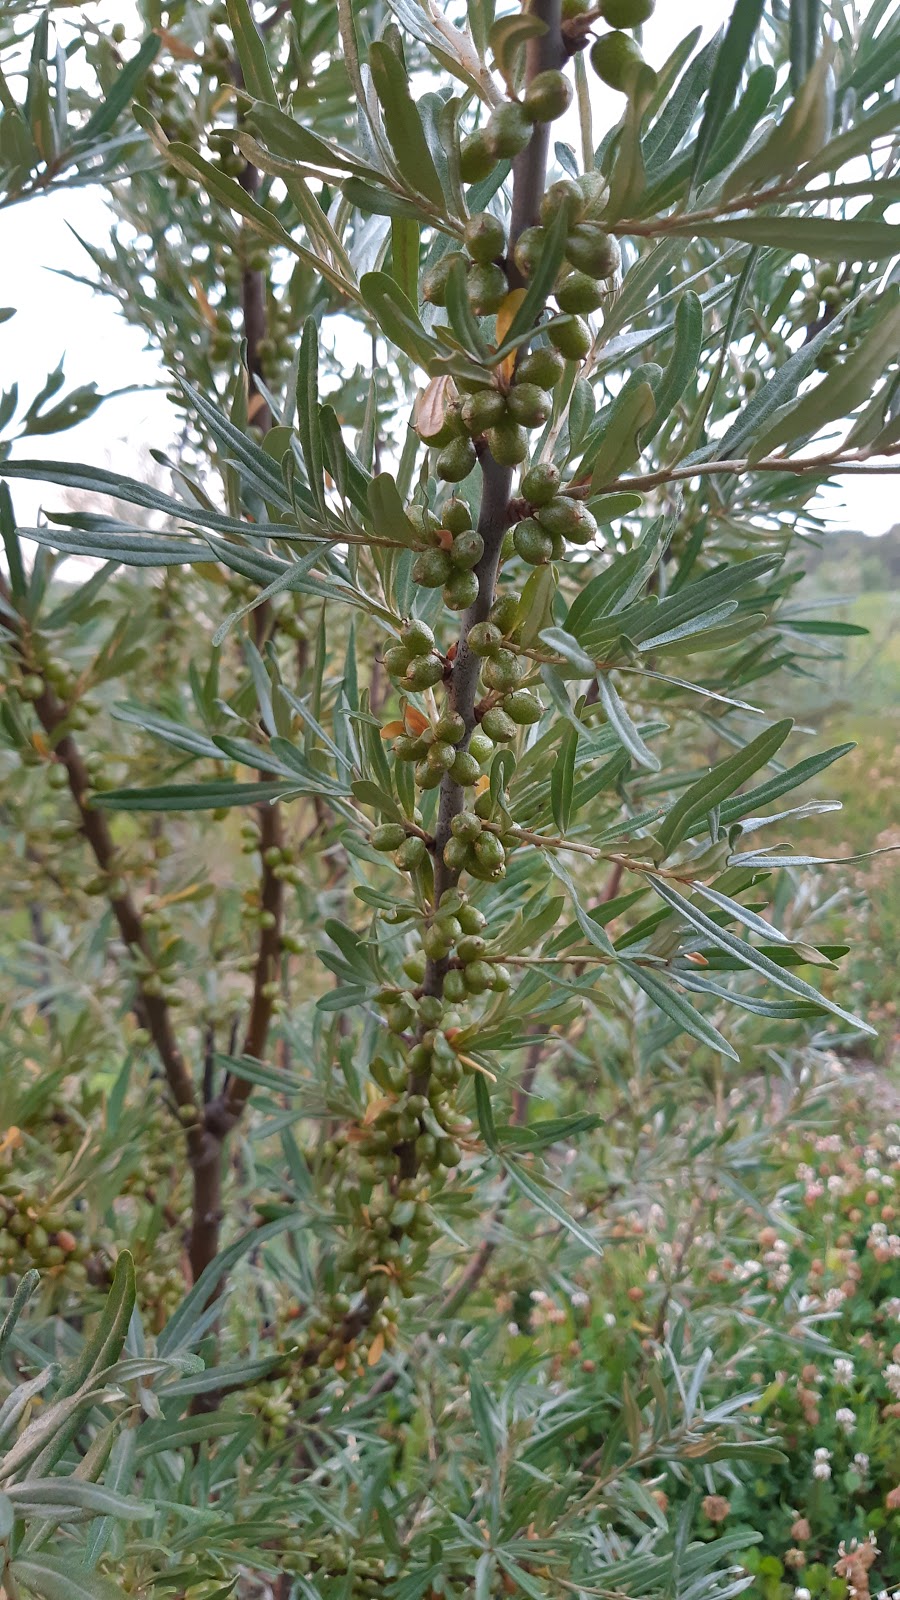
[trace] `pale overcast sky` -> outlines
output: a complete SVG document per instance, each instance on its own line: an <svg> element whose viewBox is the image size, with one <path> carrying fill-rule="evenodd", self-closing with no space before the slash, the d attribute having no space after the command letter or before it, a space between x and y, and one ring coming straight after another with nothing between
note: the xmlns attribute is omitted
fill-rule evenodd
<svg viewBox="0 0 900 1600"><path fill-rule="evenodd" d="M153 386L165 381L155 356L143 348L142 336L117 314L114 301L58 275L60 269L91 276L92 267L70 229L93 242L104 243L108 234L108 215L100 189L66 191L0 211L0 260L4 261L0 303L18 308L15 317L0 327L0 390L18 380L23 399L65 355L66 388L94 380L104 393L137 383L148 386L142 391L116 397L80 426L59 435L23 441L14 453L83 461L134 474L139 453L152 445L166 450L173 436L172 412L162 392ZM839 492L823 493L820 502L834 528L849 527L880 535L898 519L895 501L897 479L886 477L846 477ZM682 6L672 7L663 0L644 33L644 54L659 66L683 34L690 20ZM54 505L54 491L27 484L14 485L19 522L32 522L42 501ZM708 35L730 14L732 0L703 0L692 16L700 15ZM620 98L596 83L598 128L620 115ZM111 0L105 12L109 22L130 16L127 0Z"/></svg>

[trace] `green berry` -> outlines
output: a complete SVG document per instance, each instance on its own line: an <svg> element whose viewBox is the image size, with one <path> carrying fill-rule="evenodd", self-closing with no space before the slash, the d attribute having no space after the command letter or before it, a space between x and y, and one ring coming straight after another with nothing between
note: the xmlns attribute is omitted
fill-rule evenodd
<svg viewBox="0 0 900 1600"><path fill-rule="evenodd" d="M437 961L444 959L449 953L452 947L452 943L437 925L433 925L425 930L422 941L425 952L429 959Z"/></svg>
<svg viewBox="0 0 900 1600"><path fill-rule="evenodd" d="M495 388L479 390L463 399L461 415L467 432L472 436L480 436L489 428L501 422L506 415L507 408L506 397Z"/></svg>
<svg viewBox="0 0 900 1600"><path fill-rule="evenodd" d="M567 274L554 292L560 311L579 315L587 314L597 309L603 302L604 294L596 279L581 271L574 271Z"/></svg>
<svg viewBox="0 0 900 1600"><path fill-rule="evenodd" d="M448 770L452 767L457 754L455 746L448 741L442 740L435 740L429 749L426 759L429 765L444 770Z"/></svg>
<svg viewBox="0 0 900 1600"><path fill-rule="evenodd" d="M490 212L479 212L470 217L465 226L464 239L467 250L474 261L481 264L491 263L504 254L506 243L506 233L501 221Z"/></svg>
<svg viewBox="0 0 900 1600"><path fill-rule="evenodd" d="M451 820L451 831L454 837L470 842L474 841L480 834L482 830L480 821L475 813L464 809Z"/></svg>
<svg viewBox="0 0 900 1600"><path fill-rule="evenodd" d="M415 657L407 670L404 681L413 690L420 691L433 686L443 679L444 667L442 662L437 656Z"/></svg>
<svg viewBox="0 0 900 1600"><path fill-rule="evenodd" d="M504 697L502 705L504 710L517 725L531 725L538 722L542 715L542 706L536 696L526 689L518 689Z"/></svg>
<svg viewBox="0 0 900 1600"><path fill-rule="evenodd" d="M451 969L446 975L444 981L444 998L452 1004L458 1004L464 1001L468 994L462 972L456 969ZM461 870L465 863L466 849L462 846L463 858L457 866L452 866L450 870ZM445 861L447 857L447 850L444 851ZM458 841L450 841L451 845Z"/></svg>
<svg viewBox="0 0 900 1600"><path fill-rule="evenodd" d="M450 276L457 262L466 261L461 251L450 251L439 259L436 263L427 270L423 277L421 290L423 300L433 305L441 307L445 306L447 290Z"/></svg>
<svg viewBox="0 0 900 1600"><path fill-rule="evenodd" d="M460 1146L453 1140L449 1138L442 1138L437 1143L436 1153L439 1164L445 1167L452 1167L458 1164L461 1158Z"/></svg>
<svg viewBox="0 0 900 1600"><path fill-rule="evenodd" d="M576 181L564 177L550 185L545 192L540 204L540 218L545 227L551 224L562 207L567 207L571 224L578 222L584 214L586 207L585 197Z"/></svg>
<svg viewBox="0 0 900 1600"><path fill-rule="evenodd" d="M534 429L543 425L549 418L552 413L553 405L552 397L549 392L534 384L522 381L515 383L508 396L508 408L510 416L527 429Z"/></svg>
<svg viewBox="0 0 900 1600"><path fill-rule="evenodd" d="M405 762L419 760L425 753L426 747L421 738L402 735L393 740L392 749L397 759Z"/></svg>
<svg viewBox="0 0 900 1600"><path fill-rule="evenodd" d="M450 770L450 775L454 781L464 787L472 786L480 775L480 766L478 760L470 749L466 751L459 751Z"/></svg>
<svg viewBox="0 0 900 1600"><path fill-rule="evenodd" d="M426 965L424 957L420 952L416 951L407 955L404 959L402 965L404 973L415 983L421 983L424 978Z"/></svg>
<svg viewBox="0 0 900 1600"><path fill-rule="evenodd" d="M481 959L488 946L488 941L482 936L479 929L475 934L465 934L458 944L457 953L460 961L465 965ZM479 821L476 816L475 820L478 825L478 831L473 837L472 842L479 837L482 831Z"/></svg>
<svg viewBox="0 0 900 1600"><path fill-rule="evenodd" d="M391 676L402 676L406 671L412 658L410 653L404 645L397 644L389 647L384 653L383 660L385 668Z"/></svg>
<svg viewBox="0 0 900 1600"><path fill-rule="evenodd" d="M597 39L591 49L590 56L591 65L599 77L610 87L620 92L626 93L637 69L644 59L636 42L625 32L615 31L606 34Z"/></svg>
<svg viewBox="0 0 900 1600"><path fill-rule="evenodd" d="M470 737L467 753L474 759L477 764L481 764L493 754L493 742L489 736L476 729Z"/></svg>
<svg viewBox="0 0 900 1600"><path fill-rule="evenodd" d="M617 240L608 234L599 223L587 221L574 226L569 233L566 246L566 257L573 267L595 278L605 279L613 276L621 264L621 253Z"/></svg>
<svg viewBox="0 0 900 1600"><path fill-rule="evenodd" d="M514 595L504 595L493 602L489 612L489 621L495 625L504 636L510 635L515 628L518 620L518 598Z"/></svg>
<svg viewBox="0 0 900 1600"><path fill-rule="evenodd" d="M436 588L442 586L447 580L452 569L449 553L437 548L420 552L413 564L412 571L413 582L426 588ZM385 657L386 662L391 652L387 651Z"/></svg>
<svg viewBox="0 0 900 1600"><path fill-rule="evenodd" d="M520 494L533 506L545 506L557 493L561 479L559 471L551 462L533 464L523 476L520 483Z"/></svg>
<svg viewBox="0 0 900 1600"><path fill-rule="evenodd" d="M593 339L588 325L579 317L553 318L546 326L545 330L552 344L567 360L576 360L583 359L591 349Z"/></svg>
<svg viewBox="0 0 900 1600"><path fill-rule="evenodd" d="M399 823L385 823L375 828L371 836L371 844L377 851L393 852L402 846L407 836L405 828Z"/></svg>
<svg viewBox="0 0 900 1600"><path fill-rule="evenodd" d="M444 774L442 767L430 764L427 759L418 763L414 771L414 779L417 786L426 791L439 787Z"/></svg>
<svg viewBox="0 0 900 1600"><path fill-rule="evenodd" d="M495 705L486 711L481 721L481 727L491 740L495 743L502 743L511 741L516 735L516 725L503 709Z"/></svg>
<svg viewBox="0 0 900 1600"><path fill-rule="evenodd" d="M484 551L484 540L480 533L474 530L468 530L455 538L449 554L454 567L469 569L474 568L480 560Z"/></svg>
<svg viewBox="0 0 900 1600"><path fill-rule="evenodd" d="M459 908L459 920L464 934L469 935L480 933L486 924L486 919L483 913L475 906L466 903Z"/></svg>
<svg viewBox="0 0 900 1600"><path fill-rule="evenodd" d="M475 961L470 963L464 968L463 975L466 988L470 993L475 994L483 993L492 987L493 969L489 963L482 961ZM496 866L489 866L483 862L479 862L488 871L496 870ZM488 834L487 838L493 837Z"/></svg>
<svg viewBox="0 0 900 1600"><path fill-rule="evenodd" d="M514 532L514 544L516 552L527 564L534 566L546 565L553 557L553 543L551 534L546 531L532 518L526 518L518 523Z"/></svg>
<svg viewBox="0 0 900 1600"><path fill-rule="evenodd" d="M479 316L493 315L497 312L508 294L508 284L505 272L498 264L492 262L485 264L472 263L467 274L467 292L470 305L474 313Z"/></svg>
<svg viewBox="0 0 900 1600"><path fill-rule="evenodd" d="M513 159L526 148L531 138L531 123L523 108L513 102L503 102L491 112L485 131L487 146L495 160Z"/></svg>
<svg viewBox="0 0 900 1600"><path fill-rule="evenodd" d="M435 647L435 638L432 630L426 623L414 618L402 627L401 634L403 644L412 657L431 654Z"/></svg>
<svg viewBox="0 0 900 1600"><path fill-rule="evenodd" d="M445 605L451 610L464 611L473 604L478 595L479 585L477 577L472 570L463 568L454 568L443 587L442 594Z"/></svg>
<svg viewBox="0 0 900 1600"><path fill-rule="evenodd" d="M456 536L472 527L472 517L468 506L465 501L454 497L445 504L441 516L442 526Z"/></svg>
<svg viewBox="0 0 900 1600"><path fill-rule="evenodd" d="M474 446L469 438L458 438L450 441L440 452L437 458L436 467L437 476L445 481L458 482L466 478L475 466L477 458Z"/></svg>
<svg viewBox="0 0 900 1600"><path fill-rule="evenodd" d="M489 622L482 622L474 625L469 631L466 638L467 647L475 656L486 657L494 654L501 644L502 638L501 630Z"/></svg>
<svg viewBox="0 0 900 1600"><path fill-rule="evenodd" d="M641 26L653 15L655 8L655 0L602 0L600 10L603 20L611 27L617 29L631 29Z"/></svg>
<svg viewBox="0 0 900 1600"><path fill-rule="evenodd" d="M466 865L469 848L466 842L451 836L444 847L443 856L444 863L451 871L458 872L462 871Z"/></svg>
<svg viewBox="0 0 900 1600"><path fill-rule="evenodd" d="M523 230L516 242L514 250L514 260L521 274L527 278L531 277L540 265L546 246L546 229L540 226L532 226Z"/></svg>
<svg viewBox="0 0 900 1600"><path fill-rule="evenodd" d="M457 712L446 709L434 726L435 739L448 740L456 744L463 738L465 731L465 723L463 717Z"/></svg>
<svg viewBox="0 0 900 1600"><path fill-rule="evenodd" d="M528 451L528 442L526 430L511 418L507 418L487 432L487 441L491 454L498 465L514 466L519 464L526 458Z"/></svg>
<svg viewBox="0 0 900 1600"><path fill-rule="evenodd" d="M471 134L462 145L460 155L460 174L463 182L467 184L479 182L489 176L495 167L498 158L489 142L486 129L478 129Z"/></svg>
<svg viewBox="0 0 900 1600"><path fill-rule="evenodd" d="M501 648L485 662L482 673L485 684L492 689L508 692L515 688L527 669L522 663L520 657L510 650Z"/></svg>
<svg viewBox="0 0 900 1600"><path fill-rule="evenodd" d="M552 389L560 382L565 370L565 361L558 351L548 345L540 345L519 360L516 370L516 381L533 383L544 389Z"/></svg>
<svg viewBox="0 0 900 1600"><path fill-rule="evenodd" d="M532 121L546 123L556 120L563 115L572 102L573 92L570 82L560 70L551 69L537 73L527 87L523 104L525 113Z"/></svg>
<svg viewBox="0 0 900 1600"><path fill-rule="evenodd" d="M415 834L406 839L397 851L395 859L398 866L404 870L412 872L419 868L423 863L427 854L427 848L424 840Z"/></svg>
<svg viewBox="0 0 900 1600"><path fill-rule="evenodd" d="M567 496L557 496L537 511L536 518L542 528L552 534L559 534L573 543L581 545L589 542L598 532L596 520L584 504Z"/></svg>

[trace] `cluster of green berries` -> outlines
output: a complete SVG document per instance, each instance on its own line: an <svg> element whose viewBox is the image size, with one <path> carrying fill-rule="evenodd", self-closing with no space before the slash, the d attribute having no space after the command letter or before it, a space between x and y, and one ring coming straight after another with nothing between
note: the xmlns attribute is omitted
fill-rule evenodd
<svg viewBox="0 0 900 1600"><path fill-rule="evenodd" d="M91 1252L91 1243L83 1237L84 1217L76 1210L48 1205L46 1194L21 1189L12 1181L0 1187L0 1278L11 1274L19 1278L32 1268L58 1276L65 1270L66 1278L85 1279L84 1263Z"/></svg>
<svg viewBox="0 0 900 1600"><path fill-rule="evenodd" d="M445 605L451 610L462 611L472 604L478 592L478 581L475 570L484 550L482 535L472 527L471 513L464 500L453 498L447 502L440 517L420 506L412 506L407 515L415 527L422 545L412 570L413 581L424 588L441 588ZM424 642L427 633L413 630L400 648L413 658L408 665L409 687L421 689L435 685L444 675L443 664L434 660L433 638L426 653ZM398 653L388 664L389 671L396 677L392 662L402 660ZM427 657L431 659L428 668L422 664Z"/></svg>
<svg viewBox="0 0 900 1600"><path fill-rule="evenodd" d="M537 74L530 82L521 100L503 102L493 109L484 127L474 131L463 144L460 157L460 171L464 183L474 183L488 177L499 161L514 159L529 145L535 123L549 123L563 115L572 102L572 87L562 71L551 69Z"/></svg>
<svg viewBox="0 0 900 1600"><path fill-rule="evenodd" d="M539 223L524 230L516 242L514 256L519 272L527 279L538 269L546 250L547 232L561 208L566 208L569 220L564 263L553 290L560 312L577 316L586 315L600 306L621 265L621 253L617 240L606 231L595 215L605 204L608 192L599 174L591 172L577 179L562 178L548 188L541 202Z"/></svg>
<svg viewBox="0 0 900 1600"><path fill-rule="evenodd" d="M560 473L551 463L537 463L524 474L520 486L521 496L529 503L529 514L516 524L512 538L516 553L529 565L539 566L564 556L566 542L579 546L587 545L598 533L597 521L584 503L560 492Z"/></svg>

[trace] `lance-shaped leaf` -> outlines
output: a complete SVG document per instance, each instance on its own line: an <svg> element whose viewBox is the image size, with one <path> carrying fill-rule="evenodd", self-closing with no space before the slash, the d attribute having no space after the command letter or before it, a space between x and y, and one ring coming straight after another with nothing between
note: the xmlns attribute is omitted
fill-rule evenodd
<svg viewBox="0 0 900 1600"><path fill-rule="evenodd" d="M640 437L655 416L654 384L659 382L663 372L656 364L648 363L631 374L610 406L600 416L588 439L578 474L582 473L589 467L593 467L591 485L593 493L599 493L624 470L636 462L640 454Z"/></svg>
<svg viewBox="0 0 900 1600"><path fill-rule="evenodd" d="M701 1043L733 1060L739 1060L737 1053L724 1036L693 1007L660 975L634 961L622 958L619 965L664 1014L680 1028Z"/></svg>
<svg viewBox="0 0 900 1600"><path fill-rule="evenodd" d="M601 702L610 724L624 747L635 762L647 770L654 772L660 771L660 761L644 742L639 733L609 676L604 673L598 675Z"/></svg>
<svg viewBox="0 0 900 1600"><path fill-rule="evenodd" d="M663 851L667 854L685 837L693 824L727 799L756 771L768 762L786 740L793 726L792 719L785 719L768 728L749 744L711 769L687 789L668 813L656 834Z"/></svg>
<svg viewBox="0 0 900 1600"><path fill-rule="evenodd" d="M256 25L248 0L226 0L229 20L243 79L243 85L253 98L277 106L278 99L269 64L264 42Z"/></svg>
<svg viewBox="0 0 900 1600"><path fill-rule="evenodd" d="M429 364L441 349L439 342L426 332L415 308L393 279L385 272L371 272L363 276L360 282L360 289L364 303L387 338L419 365L427 369Z"/></svg>
<svg viewBox="0 0 900 1600"><path fill-rule="evenodd" d="M695 380L699 365L703 336L703 309L699 297L689 289L680 299L674 318L674 342L671 356L654 389L655 414L652 420L641 432L639 443L642 450L671 414L686 389Z"/></svg>
<svg viewBox="0 0 900 1600"><path fill-rule="evenodd" d="M155 59L161 47L161 37L155 32L144 41L136 54L118 73L105 99L92 114L78 135L77 143L82 144L92 143L109 130L129 103L149 67Z"/></svg>
<svg viewBox="0 0 900 1600"><path fill-rule="evenodd" d="M845 1010L835 1002L778 964L763 953L721 927L691 904L666 883L648 874L648 881L660 898L714 945L735 958L741 967L757 972L788 992L830 1012L856 1029L873 1036L877 1033L874 1028Z"/></svg>
<svg viewBox="0 0 900 1600"><path fill-rule="evenodd" d="M703 118L694 149L692 184L700 176L724 121L734 101L764 10L765 0L737 0L717 55L707 95Z"/></svg>
<svg viewBox="0 0 900 1600"><path fill-rule="evenodd" d="M874 219L834 219L819 217L783 216L755 216L718 221L684 222L667 227L667 231L681 236L705 238L714 241L723 238L758 246L766 246L823 260L843 262L872 261L896 255L900 249L900 225Z"/></svg>
<svg viewBox="0 0 900 1600"><path fill-rule="evenodd" d="M418 110L410 94L407 71L394 50L384 40L372 42L369 51L369 64L373 82L381 107L386 131L401 175L412 191L424 195L440 212L445 209L445 201L439 176L429 149Z"/></svg>
<svg viewBox="0 0 900 1600"><path fill-rule="evenodd" d="M567 1212L549 1191L536 1183L512 1157L501 1157L501 1163L513 1184L534 1205L576 1238L580 1244L595 1256L602 1256L603 1252L599 1241Z"/></svg>

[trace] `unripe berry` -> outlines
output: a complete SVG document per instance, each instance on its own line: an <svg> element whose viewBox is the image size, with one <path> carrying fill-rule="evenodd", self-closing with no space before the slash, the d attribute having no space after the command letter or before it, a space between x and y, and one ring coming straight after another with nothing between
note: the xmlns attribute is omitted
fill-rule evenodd
<svg viewBox="0 0 900 1600"><path fill-rule="evenodd" d="M419 951L408 954L404 959L402 965L404 973L415 983L421 983L424 978L426 962L423 955Z"/></svg>
<svg viewBox="0 0 900 1600"><path fill-rule="evenodd" d="M458 1004L465 1000L468 994L462 972L456 969L452 969L445 975L444 986L444 997L453 1004ZM460 870L464 864L465 852L465 847L463 847L463 860L451 870ZM458 841L449 841L454 844ZM447 853L445 849L445 861Z"/></svg>
<svg viewBox="0 0 900 1600"><path fill-rule="evenodd" d="M516 737L516 725L503 709L494 705L486 711L481 721L481 727L491 740L495 743L509 742Z"/></svg>
<svg viewBox="0 0 900 1600"><path fill-rule="evenodd" d="M573 92L570 82L560 70L550 69L538 73L531 81L526 90L523 103L524 112L534 122L551 122L562 116L572 102Z"/></svg>
<svg viewBox="0 0 900 1600"><path fill-rule="evenodd" d="M495 963L493 967L493 973L491 985L491 989L496 992L506 992L511 986L511 976L508 968L500 964Z"/></svg>
<svg viewBox="0 0 900 1600"><path fill-rule="evenodd" d="M655 0L602 0L600 10L603 20L611 27L617 29L632 29L640 26L653 15L655 8Z"/></svg>
<svg viewBox="0 0 900 1600"><path fill-rule="evenodd" d="M470 904L464 904L459 911L459 921L465 935L479 934L486 924L486 919L484 915L477 907Z"/></svg>
<svg viewBox="0 0 900 1600"><path fill-rule="evenodd" d="M514 532L514 544L516 552L527 564L534 566L546 565L553 558L553 542L551 534L545 530L532 518L526 518L518 523Z"/></svg>
<svg viewBox="0 0 900 1600"><path fill-rule="evenodd" d="M520 493L531 505L541 507L547 505L557 493L561 479L559 471L552 463L544 462L535 464L526 471L520 482Z"/></svg>
<svg viewBox="0 0 900 1600"><path fill-rule="evenodd" d="M501 644L502 640L502 635L499 629L489 622L476 623L469 631L466 640L468 649L475 655L479 657L486 657L494 654Z"/></svg>
<svg viewBox="0 0 900 1600"><path fill-rule="evenodd" d="M424 791L439 787L443 776L443 769L438 766L432 765L426 760L418 762L414 771L415 784Z"/></svg>
<svg viewBox="0 0 900 1600"><path fill-rule="evenodd" d="M451 871L458 872L462 871L467 861L469 847L466 842L455 837L451 837L444 846L443 857L444 863Z"/></svg>
<svg viewBox="0 0 900 1600"><path fill-rule="evenodd" d="M485 684L492 689L508 692L515 688L526 669L520 662L520 658L511 651L501 648L485 662L482 673Z"/></svg>
<svg viewBox="0 0 900 1600"><path fill-rule="evenodd" d="M560 382L565 370L565 359L550 345L542 345L537 347L522 358L516 367L516 382L533 383L544 389L551 390Z"/></svg>
<svg viewBox="0 0 900 1600"><path fill-rule="evenodd" d="M493 754L493 742L488 735L476 728L470 737L467 754L478 764L482 763Z"/></svg>
<svg viewBox="0 0 900 1600"><path fill-rule="evenodd" d="M569 178L563 178L550 185L545 192L540 204L540 219L545 226L549 226L558 214L561 207L566 206L572 226L580 220L586 208L585 196L576 182Z"/></svg>
<svg viewBox="0 0 900 1600"><path fill-rule="evenodd" d="M485 131L487 146L495 160L504 159L514 159L529 143L531 136L531 123L521 106L507 101L494 108L490 115Z"/></svg>
<svg viewBox="0 0 900 1600"><path fill-rule="evenodd" d="M597 309L603 303L604 295L596 279L581 271L572 271L566 275L554 292L557 303L561 311L578 315L587 314Z"/></svg>
<svg viewBox="0 0 900 1600"><path fill-rule="evenodd" d="M554 347L568 360L581 360L590 352L593 340L589 327L581 318L577 317L554 318L546 326L546 333Z"/></svg>
<svg viewBox="0 0 900 1600"><path fill-rule="evenodd" d="M506 235L502 222L490 212L479 212L470 217L465 226L464 239L467 250L474 261L481 264L486 264L494 261L505 253Z"/></svg>
<svg viewBox="0 0 900 1600"><path fill-rule="evenodd" d="M510 391L508 398L508 408L510 416L527 429L534 429L543 425L551 415L553 407L552 397L547 391L529 382L517 382Z"/></svg>
<svg viewBox="0 0 900 1600"><path fill-rule="evenodd" d="M481 959L488 946L488 941L479 933L465 935L459 942L457 953L459 960L465 965ZM479 832L475 837L480 836L481 830L479 823Z"/></svg>
<svg viewBox="0 0 900 1600"><path fill-rule="evenodd" d="M449 553L454 566L466 569L473 569L481 559L484 551L484 541L482 535L475 530L468 530L455 538Z"/></svg>
<svg viewBox="0 0 900 1600"><path fill-rule="evenodd" d="M475 994L483 993L491 987L493 975L493 970L489 963L482 961L476 961L468 964L465 968L463 973L465 985L469 992Z"/></svg>
<svg viewBox="0 0 900 1600"><path fill-rule="evenodd" d="M438 925L433 925L424 931L422 941L425 952L430 960L441 960L448 955L452 946L452 941L448 939L442 929Z"/></svg>
<svg viewBox="0 0 900 1600"><path fill-rule="evenodd" d="M519 464L526 458L528 451L527 433L523 427L511 418L506 418L503 422L490 429L487 434L487 441L491 454L498 465L514 466Z"/></svg>
<svg viewBox="0 0 900 1600"><path fill-rule="evenodd" d="M546 229L540 226L532 226L523 230L516 242L514 253L515 263L522 275L527 278L532 276L539 266L546 246Z"/></svg>
<svg viewBox="0 0 900 1600"><path fill-rule="evenodd" d="M610 87L621 92L626 92L637 69L644 59L636 42L625 32L615 31L606 34L596 40L590 51L591 64L598 76Z"/></svg>
<svg viewBox="0 0 900 1600"><path fill-rule="evenodd" d="M464 809L451 820L451 831L454 837L470 842L474 841L480 834L482 830L480 821L475 813Z"/></svg>
<svg viewBox="0 0 900 1600"><path fill-rule="evenodd" d="M503 595L493 602L489 612L489 621L500 630L502 635L506 636L512 633L516 626L518 618L518 598L514 595Z"/></svg>
<svg viewBox="0 0 900 1600"><path fill-rule="evenodd" d="M432 629L421 620L414 619L404 624L401 630L402 643L411 656L419 656L431 654L435 647L435 638Z"/></svg>
<svg viewBox="0 0 900 1600"><path fill-rule="evenodd" d="M474 784L480 775L479 761L471 750L465 751L459 751L450 770L450 775L454 781L465 787Z"/></svg>
<svg viewBox="0 0 900 1600"><path fill-rule="evenodd" d="M433 686L442 680L444 669L443 664L437 656L415 657L410 665L404 678L404 683L414 690L420 691Z"/></svg>
<svg viewBox="0 0 900 1600"><path fill-rule="evenodd" d="M437 1142L437 1158L440 1164L445 1167L452 1167L458 1164L461 1158L461 1152L459 1146L453 1139L443 1138Z"/></svg>
<svg viewBox="0 0 900 1600"><path fill-rule="evenodd" d="M427 748L421 738L402 735L393 740L392 749L397 759L404 761L414 761L420 759L425 753Z"/></svg>
<svg viewBox="0 0 900 1600"><path fill-rule="evenodd" d="M448 740L455 744L465 735L465 723L463 717L457 712L450 710L445 710L440 717L434 728L435 739Z"/></svg>
<svg viewBox="0 0 900 1600"><path fill-rule="evenodd" d="M449 553L441 549L430 549L419 553L412 566L412 579L414 583L429 588L439 587L447 581L452 568ZM392 652L387 651L385 657L386 663Z"/></svg>
<svg viewBox="0 0 900 1600"><path fill-rule="evenodd" d="M542 707L539 700L528 689L518 689L504 696L502 704L503 709L517 725L532 725L540 720L542 713Z"/></svg>
<svg viewBox="0 0 900 1600"><path fill-rule="evenodd" d="M472 436L479 436L489 428L502 421L506 414L507 406L506 397L495 388L479 390L465 397L462 403L461 415L467 432Z"/></svg>
<svg viewBox="0 0 900 1600"><path fill-rule="evenodd" d="M456 536L472 527L472 518L468 505L462 500L454 497L447 501L441 513L442 526Z"/></svg>
<svg viewBox="0 0 900 1600"><path fill-rule="evenodd" d="M467 184L479 182L489 176L496 164L497 156L488 140L486 129L477 129L462 144L460 155L460 174L463 182Z"/></svg>
<svg viewBox="0 0 900 1600"><path fill-rule="evenodd" d="M474 313L479 316L493 315L498 311L508 292L508 282L503 269L494 262L484 264L472 263L467 276L467 292L470 305Z"/></svg>
<svg viewBox="0 0 900 1600"><path fill-rule="evenodd" d="M588 221L574 226L567 237L566 257L573 267L595 278L605 279L614 275L621 263L621 253L617 240L608 234L599 223Z"/></svg>
<svg viewBox="0 0 900 1600"><path fill-rule="evenodd" d="M454 568L443 588L442 594L445 605L451 610L460 611L465 610L474 603L479 591L478 579L473 571L465 568Z"/></svg>
<svg viewBox="0 0 900 1600"><path fill-rule="evenodd" d="M457 754L455 745L446 740L435 740L430 747L426 758L429 764L442 770L449 770L452 766Z"/></svg>
<svg viewBox="0 0 900 1600"><path fill-rule="evenodd" d="M477 459L474 447L470 439L461 437L452 440L442 448L437 458L436 467L437 476L445 481L454 482L462 481L474 469Z"/></svg>
<svg viewBox="0 0 900 1600"><path fill-rule="evenodd" d="M587 544L597 533L598 529L596 521L583 502L575 500L567 496L558 496L536 511L536 518L542 528L552 534L558 534L576 544Z"/></svg>
<svg viewBox="0 0 900 1600"><path fill-rule="evenodd" d="M447 289L450 276L457 262L466 261L461 251L450 251L439 259L436 263L427 270L422 279L422 297L424 301L439 307L445 306Z"/></svg>
<svg viewBox="0 0 900 1600"><path fill-rule="evenodd" d="M406 831L402 824L389 822L376 827L371 836L371 841L373 848L379 851L392 852L400 848L403 844L407 836Z"/></svg>

